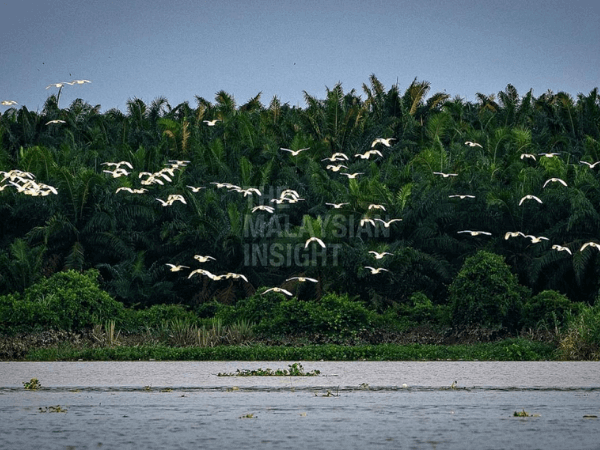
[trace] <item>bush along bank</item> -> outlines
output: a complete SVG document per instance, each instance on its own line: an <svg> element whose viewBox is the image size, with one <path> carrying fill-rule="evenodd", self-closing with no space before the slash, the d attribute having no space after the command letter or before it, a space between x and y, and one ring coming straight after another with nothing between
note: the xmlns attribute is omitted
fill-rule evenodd
<svg viewBox="0 0 600 450"><path fill-rule="evenodd" d="M182 305L156 305L142 309L126 308L101 289L94 269L84 273L72 271L58 273L33 285L21 294L0 296L0 358L4 360L25 359L213 359L228 358L254 359L259 352L266 359L302 359L286 356L291 348L299 348L299 355L321 359L495 359L599 359L600 308L572 303L558 292L546 290L533 297L518 284L497 255L481 252L468 261L450 288L450 303L446 305L435 304L422 293L413 294L408 303L386 308L376 308L346 294L325 293L318 301L303 301L272 292L263 295L256 293L229 306L214 300L193 308ZM466 344L495 344L516 336L528 337L491 350L479 349L473 355ZM317 344L324 346L321 352L315 350ZM238 355L232 346L240 346ZM529 341L534 347L523 346ZM554 349L552 356L547 349Z"/></svg>

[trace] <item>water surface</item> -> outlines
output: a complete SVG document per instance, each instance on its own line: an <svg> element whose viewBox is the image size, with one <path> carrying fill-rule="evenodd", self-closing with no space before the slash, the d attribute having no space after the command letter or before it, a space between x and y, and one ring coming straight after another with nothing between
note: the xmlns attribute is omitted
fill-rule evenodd
<svg viewBox="0 0 600 450"><path fill-rule="evenodd" d="M238 369L285 368L292 362L67 362L45 363L16 362L0 363L0 449L188 448L326 448L330 449L401 448L487 449L512 448L543 449L556 448L600 449L600 420L586 416L600 416L600 362L302 362L304 370L321 370L318 377L218 377L219 372L234 372ZM37 391L24 391L22 383L34 377L39 378L43 388ZM60 404L65 413L39 412ZM518 419L512 413L524 410L532 416ZM457 389L449 388L455 380Z"/></svg>

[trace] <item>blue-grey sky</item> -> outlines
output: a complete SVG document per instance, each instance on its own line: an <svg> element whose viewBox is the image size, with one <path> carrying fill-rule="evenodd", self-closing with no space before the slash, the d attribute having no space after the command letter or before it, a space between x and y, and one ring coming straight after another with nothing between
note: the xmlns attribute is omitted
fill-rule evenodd
<svg viewBox="0 0 600 450"><path fill-rule="evenodd" d="M127 99L138 97L148 103L163 95L173 107L185 101L196 107L195 95L212 102L220 89L233 95L239 106L262 91L261 102L266 105L277 95L282 102L305 107L304 91L318 98L325 98L326 88L341 82L345 93L353 89L364 97L362 87L374 73L387 90L397 82L402 93L414 78L430 82L430 93L441 92L475 101L475 93L494 94L512 83L523 96L530 88L537 97L548 90L587 94L600 83L600 2L596 0L279 0L121 0L22 0L1 3L0 50L0 100L14 100L32 110L41 110L47 97L58 89L45 87L52 83L82 79L92 80L91 84L66 86L61 93L61 107L66 107L77 97L105 110L117 108L125 112Z"/></svg>

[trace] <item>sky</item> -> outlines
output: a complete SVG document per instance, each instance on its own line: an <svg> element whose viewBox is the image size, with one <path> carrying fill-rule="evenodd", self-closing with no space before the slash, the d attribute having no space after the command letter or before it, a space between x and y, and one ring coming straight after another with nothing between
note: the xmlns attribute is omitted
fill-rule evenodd
<svg viewBox="0 0 600 450"><path fill-rule="evenodd" d="M59 106L66 107L78 97L104 111L115 108L125 112L129 99L139 98L148 103L163 95L172 107L186 101L193 107L197 106L196 95L214 103L216 93L222 90L233 96L238 107L261 92L260 100L266 107L275 96L292 106L306 107L304 93L320 99L338 83L366 99L363 86L373 73L387 90L397 83L403 93L414 79L430 82L429 96L439 91L474 102L477 94L496 94L511 83L522 96L532 89L535 98L550 90L575 95L600 87L600 2L596 0L275 0L120 0L20 0L0 3L0 100L13 100L33 111L41 111L48 96L59 91L49 84L85 78L93 83L63 87Z"/></svg>

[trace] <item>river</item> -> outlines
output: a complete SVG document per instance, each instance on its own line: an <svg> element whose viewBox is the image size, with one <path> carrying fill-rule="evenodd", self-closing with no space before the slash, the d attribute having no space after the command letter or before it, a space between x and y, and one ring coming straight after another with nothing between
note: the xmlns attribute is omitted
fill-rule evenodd
<svg viewBox="0 0 600 450"><path fill-rule="evenodd" d="M217 375L247 369L286 369L291 362L83 362L0 362L0 449L181 448L317 448L337 449L396 448L485 449L518 448L537 449L560 448L599 449L600 443L600 362L301 362L306 371L319 370L320 375L312 377L242 377ZM37 377L43 388L33 391L24 391L23 382ZM526 411L530 417L514 417L514 412ZM51 412L58 405L63 412Z"/></svg>

